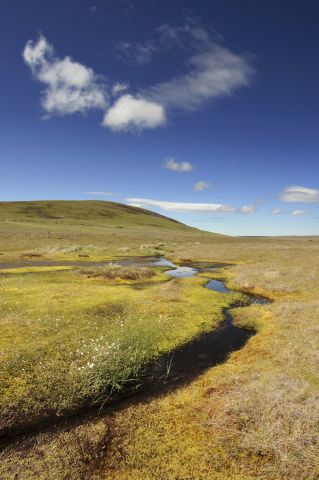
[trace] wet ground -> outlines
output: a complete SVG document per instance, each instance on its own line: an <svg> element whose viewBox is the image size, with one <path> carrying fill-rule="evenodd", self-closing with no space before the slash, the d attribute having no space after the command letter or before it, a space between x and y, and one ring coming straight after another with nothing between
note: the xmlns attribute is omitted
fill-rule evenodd
<svg viewBox="0 0 319 480"><path fill-rule="evenodd" d="M227 360L230 353L243 347L249 338L256 333L254 330L242 328L234 325L231 313L231 308L245 306L252 304L266 304L271 302L267 299L258 295L245 294L246 301L242 303L236 303L223 310L223 318L218 327L209 332L205 332L181 346L161 356L155 361L146 366L140 377L124 392L114 397L103 407L103 411L113 411L124 408L133 403L144 402L153 397L162 395L179 387L190 383L208 369ZM31 423L0 432L0 438L5 442L11 438L24 433L34 431L47 426L65 421L67 417L85 414L92 415L100 406L92 407L89 400L84 405L71 412L60 412L60 420L54 415L47 418L39 419ZM165 258L144 257L136 259L123 259L122 265L170 267L165 273L173 277L189 277L195 275L202 270L197 262L196 268L190 265L177 266ZM209 279L204 287L212 291L228 294L233 291L226 287L223 280ZM204 271L218 269L218 264L214 263L203 267ZM226 265L220 264L220 268Z"/></svg>

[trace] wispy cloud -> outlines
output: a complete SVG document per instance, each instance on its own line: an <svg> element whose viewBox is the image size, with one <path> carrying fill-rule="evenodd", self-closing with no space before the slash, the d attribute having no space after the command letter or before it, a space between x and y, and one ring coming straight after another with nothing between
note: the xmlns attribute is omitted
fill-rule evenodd
<svg viewBox="0 0 319 480"><path fill-rule="evenodd" d="M112 88L112 95L115 96L123 92L128 90L129 86L128 83L122 83L118 82L114 84Z"/></svg>
<svg viewBox="0 0 319 480"><path fill-rule="evenodd" d="M45 85L42 95L41 103L44 110L50 115L63 115L72 114L76 112L84 112L90 109L105 109L107 101L107 96L101 81L92 69L67 57L60 59L56 56L52 45L49 44L45 37L42 34L36 42L29 40L26 45L23 51L23 57L25 62L30 68L35 79Z"/></svg>
<svg viewBox="0 0 319 480"><path fill-rule="evenodd" d="M186 172L192 171L195 167L190 163L185 161L179 162L173 157L169 157L164 160L162 167L173 171Z"/></svg>
<svg viewBox="0 0 319 480"><path fill-rule="evenodd" d="M156 84L150 88L145 92L145 96L153 99L169 109L192 110L197 109L214 99L224 96L228 96L241 87L249 86L254 71L246 57L233 53L228 49L215 44L211 44L208 49L193 56L189 59L186 64L188 71L183 75L175 77L168 81Z"/></svg>
<svg viewBox="0 0 319 480"><path fill-rule="evenodd" d="M199 181L194 184L193 189L196 191L202 191L211 187L211 184L209 182L203 181Z"/></svg>
<svg viewBox="0 0 319 480"><path fill-rule="evenodd" d="M307 210L295 209L296 210L292 210L291 213L290 211L291 215L296 216L302 216L306 214L307 212Z"/></svg>
<svg viewBox="0 0 319 480"><path fill-rule="evenodd" d="M236 53L221 45L211 38L211 34L198 22L193 19L189 19L184 25L173 27L169 25L162 25L156 31L158 38L155 44L156 49L153 42L152 51L170 48L189 53L182 67L185 72L164 82L158 83L145 90L143 94L146 98L150 97L168 109L191 110L197 109L214 99L224 96L229 96L237 89L248 86L251 82L255 72L249 55Z"/></svg>
<svg viewBox="0 0 319 480"><path fill-rule="evenodd" d="M126 41L117 41L113 43L116 55L119 58L130 64L134 64L139 66L143 66L149 63L152 59L154 52L158 50L158 48L153 40L148 40L143 43L130 42Z"/></svg>
<svg viewBox="0 0 319 480"><path fill-rule="evenodd" d="M208 104L211 100L221 97L230 95L239 88L246 87L250 84L255 71L251 64L251 57L245 54L238 54L212 40L210 34L197 21L189 20L185 25L177 27L163 25L156 29L156 38L142 43L118 42L116 48L126 60L141 65L145 65L150 62L156 52L163 49L180 50L189 54L188 58L181 66L185 72L168 80L140 90L140 95L144 98L159 104L166 110L195 110Z"/></svg>
<svg viewBox="0 0 319 480"><path fill-rule="evenodd" d="M137 206L144 208L151 207L159 208L164 211L192 213L196 212L219 213L234 213L251 214L255 213L256 209L254 205L245 206L237 208L232 206L222 204L208 203L199 203L177 202L163 201L150 199L140 198L127 198L126 200L130 205Z"/></svg>
<svg viewBox="0 0 319 480"><path fill-rule="evenodd" d="M300 216L304 215L309 212L307 210L297 209L291 210L287 210L279 208L276 208L271 211L272 216L273 215L285 215Z"/></svg>
<svg viewBox="0 0 319 480"><path fill-rule="evenodd" d="M309 188L301 186L289 186L284 189L279 195L280 200L284 202L299 203L319 203L319 189Z"/></svg>
<svg viewBox="0 0 319 480"><path fill-rule="evenodd" d="M106 113L103 120L103 126L109 127L112 131L125 131L132 130L152 129L164 125L166 121L165 112L164 108L159 104L145 99L141 97L134 97L131 95L127 94L120 97Z"/></svg>
<svg viewBox="0 0 319 480"><path fill-rule="evenodd" d="M287 213L286 211L280 208L276 208L272 210L271 213L273 215L281 215Z"/></svg>
<svg viewBox="0 0 319 480"><path fill-rule="evenodd" d="M102 125L109 128L114 132L135 130L152 129L166 125L168 113L175 111L195 110L205 106L213 99L230 95L238 89L249 85L254 74L254 69L251 64L251 60L247 55L236 53L212 40L210 34L198 22L189 19L186 24L178 27L163 25L156 29L154 38L141 43L117 42L115 51L139 65L147 65L159 50L164 49L174 52L175 58L184 58L181 67L181 74L147 87L142 85L133 92L126 81L116 83L110 88L104 78L88 67L67 56L61 59L55 54L54 49L43 35L36 41L28 41L23 52L24 60L31 70L35 79L44 85L41 102L43 108L48 115L64 115L96 109L103 109L105 113ZM113 104L105 111L108 106L108 101L111 96L116 97ZM176 56L177 49L181 55Z"/></svg>

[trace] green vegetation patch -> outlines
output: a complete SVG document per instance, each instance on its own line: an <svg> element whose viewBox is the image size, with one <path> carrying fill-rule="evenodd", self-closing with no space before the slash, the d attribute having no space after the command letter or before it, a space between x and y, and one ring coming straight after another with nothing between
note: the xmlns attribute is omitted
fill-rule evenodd
<svg viewBox="0 0 319 480"><path fill-rule="evenodd" d="M69 266L31 266L27 267L18 267L14 268L2 269L0 271L0 275L3 274L17 274L38 273L55 272L68 270L72 270L77 267Z"/></svg>
<svg viewBox="0 0 319 480"><path fill-rule="evenodd" d="M88 399L93 403L105 402L115 392L121 391L139 377L145 365L162 353L186 342L198 333L215 327L222 318L221 311L237 296L225 296L202 288L207 279L199 275L188 279L168 279L161 273L145 278L143 288L134 288L134 284L119 284L102 281L99 277L89 278L76 272L65 272L61 271L42 275L9 275L0 277L0 326L2 334L0 342L0 394L1 428L29 420L33 417L76 407Z"/></svg>

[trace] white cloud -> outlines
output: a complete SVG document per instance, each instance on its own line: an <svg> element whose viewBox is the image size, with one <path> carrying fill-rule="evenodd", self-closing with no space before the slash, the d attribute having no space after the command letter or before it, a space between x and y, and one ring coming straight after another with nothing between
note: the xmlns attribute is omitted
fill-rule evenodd
<svg viewBox="0 0 319 480"><path fill-rule="evenodd" d="M176 59L176 50L184 56L189 55L183 66L185 73L174 77L167 81L161 82L141 91L141 95L145 98L157 102L167 109L194 110L206 105L212 99L231 95L235 90L249 85L255 72L251 64L251 59L248 55L235 53L212 40L209 32L205 30L197 20L188 18L186 24L174 27L166 24L159 27L155 30L155 38L147 40L143 43L134 43L126 41L115 42L116 51L119 56L130 63L145 65L151 61L155 53L161 51L173 51Z"/></svg>
<svg viewBox="0 0 319 480"><path fill-rule="evenodd" d="M209 182L203 181L199 181L194 184L193 189L196 191L202 191L211 187L211 184Z"/></svg>
<svg viewBox="0 0 319 480"><path fill-rule="evenodd" d="M101 76L96 75L92 69L75 61L68 56L62 59L57 57L52 46L43 35L36 41L28 41L23 52L23 58L31 70L35 79L44 84L41 103L48 115L65 115L77 112L85 112L90 109L106 109L109 94L116 97L115 103L105 112L102 125L114 131L122 131L150 129L165 125L168 110L194 110L206 105L211 99L230 95L238 88L248 86L254 73L250 60L246 55L237 54L211 40L210 35L196 20L188 19L185 25L173 28L168 25L163 25L155 30L155 38L142 43L117 42L116 47L118 54L129 61L139 65L144 65L150 62L155 53L161 50L174 52L176 60L176 49L181 55L189 57L183 65L184 73L168 80L140 90L134 94L128 93L128 82L117 82L107 92Z"/></svg>
<svg viewBox="0 0 319 480"><path fill-rule="evenodd" d="M139 130L146 129L152 129L159 126L163 126L166 122L165 111L163 107L157 103L149 101L141 97L134 97L131 95L127 94L120 97L106 113L102 125L108 127L114 131L127 131L133 129Z"/></svg>
<svg viewBox="0 0 319 480"><path fill-rule="evenodd" d="M92 191L88 192L84 192L85 195L100 196L109 196L113 195L113 192L105 191Z"/></svg>
<svg viewBox="0 0 319 480"><path fill-rule="evenodd" d="M187 172L191 171L195 168L194 167L191 163L185 161L179 162L173 157L169 157L164 160L163 167L164 168L174 171Z"/></svg>
<svg viewBox="0 0 319 480"><path fill-rule="evenodd" d="M248 214L252 214L256 212L256 205L248 205L246 206L241 207L238 209L236 209L236 213Z"/></svg>
<svg viewBox="0 0 319 480"><path fill-rule="evenodd" d="M77 112L84 112L90 109L105 108L106 104L106 93L99 79L92 69L85 66L73 60L68 56L61 60L55 55L53 47L47 41L43 35L35 42L29 40L24 48L23 55L24 60L31 70L35 79L41 82L46 86L42 94L42 106L47 113L51 115L62 115L71 114Z"/></svg>
<svg viewBox="0 0 319 480"><path fill-rule="evenodd" d="M279 208L276 208L272 210L271 214L274 215L284 215L288 214L294 216L301 216L307 213L307 210L295 209L290 211Z"/></svg>
<svg viewBox="0 0 319 480"><path fill-rule="evenodd" d="M126 200L129 204L134 206L138 206L142 208L152 207L156 207L161 209L165 211L183 212L188 213L199 212L203 212L228 213L234 213L251 214L256 211L256 207L252 205L253 206L246 206L238 208L223 204L203 203L174 202L154 200L153 199L135 198L127 198Z"/></svg>
<svg viewBox="0 0 319 480"><path fill-rule="evenodd" d="M196 109L206 104L211 100L218 97L231 95L238 88L247 86L250 84L254 71L246 57L232 52L228 49L212 43L209 43L205 50L192 56L187 62L188 70L186 74L176 77L168 81L156 84L149 89L144 95L158 102L167 108L175 108L183 110L191 110Z"/></svg>
<svg viewBox="0 0 319 480"><path fill-rule="evenodd" d="M115 96L124 91L128 90L129 86L128 83L122 83L118 82L114 84L112 88L112 92L113 96Z"/></svg>
<svg viewBox="0 0 319 480"><path fill-rule="evenodd" d="M34 68L45 63L45 56L53 56L53 48L47 41L45 37L42 34L36 43L32 42L34 41L29 40L26 45L23 52L23 57L26 63L32 68Z"/></svg>
<svg viewBox="0 0 319 480"><path fill-rule="evenodd" d="M307 212L306 210L296 209L294 211L293 209L290 213L292 214L290 215L297 216L301 216L306 214Z"/></svg>
<svg viewBox="0 0 319 480"><path fill-rule="evenodd" d="M301 186L289 186L284 189L279 195L280 200L284 202L307 203L319 203L319 189L308 188Z"/></svg>
<svg viewBox="0 0 319 480"><path fill-rule="evenodd" d="M281 215L286 213L286 211L280 208L276 208L272 210L271 214L274 215Z"/></svg>

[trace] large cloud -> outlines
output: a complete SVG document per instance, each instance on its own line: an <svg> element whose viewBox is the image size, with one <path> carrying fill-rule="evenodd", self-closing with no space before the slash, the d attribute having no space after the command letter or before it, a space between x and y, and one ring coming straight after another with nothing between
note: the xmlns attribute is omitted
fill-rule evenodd
<svg viewBox="0 0 319 480"><path fill-rule="evenodd" d="M165 211L183 212L187 213L200 212L205 212L212 213L210 212L221 213L237 213L250 214L255 213L256 209L254 205L245 206L237 208L232 206L222 204L208 203L198 203L178 202L162 201L150 199L140 198L127 198L126 201L131 205L138 206L143 208L152 207L156 207L161 209Z"/></svg>
<svg viewBox="0 0 319 480"><path fill-rule="evenodd" d="M289 186L284 189L279 195L280 200L284 202L299 203L319 203L319 189L309 188L301 186Z"/></svg>
<svg viewBox="0 0 319 480"><path fill-rule="evenodd" d="M161 105L166 110L195 110L207 105L211 100L230 95L238 89L249 85L255 72L249 57L244 54L238 54L212 40L209 33L196 21L190 19L184 26L174 27L163 25L155 31L156 39L149 39L142 43L118 42L116 47L118 54L120 45L121 57L139 65L144 65L150 62L155 53L161 50L179 51L183 56L187 55L186 61L181 66L182 73L166 81L156 83L152 86L140 89L140 94L143 98Z"/></svg>
<svg viewBox="0 0 319 480"><path fill-rule="evenodd" d="M93 70L67 56L60 60L45 37L41 36L36 42L28 41L23 52L23 58L32 71L34 78L45 85L41 102L44 109L49 115L63 115L86 111L90 109L106 109L109 93L117 97L112 105L105 113L102 125L116 131L151 129L165 125L168 111L183 110L195 110L207 105L212 99L230 95L239 88L249 85L254 72L249 58L245 55L235 53L211 40L210 34L195 21L189 21L186 25L173 28L165 24L155 30L156 39L148 40L143 44L131 44L127 42L120 42L122 51L140 65L144 65L150 61L155 53L163 49L174 53L178 50L184 60L181 66L180 74L162 82L156 83L149 87L142 86L133 94L128 92L128 82L117 82L110 91L106 92L102 77L95 74Z"/></svg>
<svg viewBox="0 0 319 480"><path fill-rule="evenodd" d="M212 43L209 43L204 50L193 56L187 61L188 71L183 75L175 77L168 81L156 84L146 91L146 95L168 108L175 108L183 110L193 110L204 105L209 101L216 98L231 95L237 88L249 86L254 71L245 56L236 54L225 48Z"/></svg>
<svg viewBox="0 0 319 480"><path fill-rule="evenodd" d="M30 67L35 79L43 83L45 88L42 94L42 106L47 113L51 115L65 115L97 108L104 109L106 105L106 95L103 87L99 79L92 69L85 66L73 60L68 56L62 59L62 60L55 56L53 47L49 44L44 36L40 36L37 42L28 41L23 52L23 57L27 65Z"/></svg>
<svg viewBox="0 0 319 480"><path fill-rule="evenodd" d="M131 95L127 94L120 97L106 113L103 121L103 125L110 128L114 131L126 131L132 129L142 130L143 129L152 129L159 126L163 126L166 122L165 111L163 107L159 104L145 99L141 97L134 97Z"/></svg>

